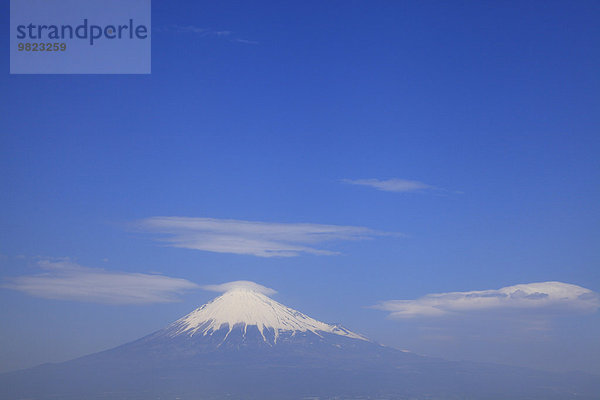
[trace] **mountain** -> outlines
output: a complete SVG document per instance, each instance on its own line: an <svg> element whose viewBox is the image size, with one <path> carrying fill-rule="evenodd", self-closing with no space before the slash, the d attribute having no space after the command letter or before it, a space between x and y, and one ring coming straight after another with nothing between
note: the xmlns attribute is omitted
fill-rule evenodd
<svg viewBox="0 0 600 400"><path fill-rule="evenodd" d="M225 399L464 399L600 399L600 378L579 373L563 374L481 363L453 362L424 357L380 345L339 325L327 324L280 304L252 286L239 285L163 329L143 338L116 348L58 364L48 364L25 370L0 375L0 399L62 400Z"/></svg>
<svg viewBox="0 0 600 400"><path fill-rule="evenodd" d="M224 294L177 321L163 332L173 338L182 335L190 338L199 334L203 336L216 334L224 325L229 329L224 339L225 343L234 329L243 331L243 339L248 333L248 328L255 328L259 331L264 343L271 345L276 344L281 333L284 337L288 334L309 333L322 337L321 333L329 333L355 339L368 340L362 336L345 329L337 325L331 325L318 321L273 300L260 292L241 286L228 291Z"/></svg>

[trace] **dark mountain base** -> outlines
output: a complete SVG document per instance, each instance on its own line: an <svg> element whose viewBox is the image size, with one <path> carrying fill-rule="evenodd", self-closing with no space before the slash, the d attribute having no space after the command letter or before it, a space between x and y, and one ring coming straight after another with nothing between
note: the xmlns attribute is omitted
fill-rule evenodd
<svg viewBox="0 0 600 400"><path fill-rule="evenodd" d="M265 340L256 328L250 327L246 333L239 327L228 333L225 328L209 336L171 337L163 331L120 347L61 364L41 366L0 376L0 395L1 399L121 400L158 400L241 399L248 400L328 398L345 399L447 399L499 400L514 399L529 400L600 399L600 379L582 374L556 374L496 365L445 361L418 356L368 342L325 333L320 336L310 333L280 336L275 344L273 331Z"/></svg>

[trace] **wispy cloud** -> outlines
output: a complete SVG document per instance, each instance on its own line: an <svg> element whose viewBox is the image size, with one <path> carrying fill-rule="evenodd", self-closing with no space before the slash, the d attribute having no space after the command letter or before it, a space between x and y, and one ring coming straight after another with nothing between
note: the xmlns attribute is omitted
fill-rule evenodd
<svg viewBox="0 0 600 400"><path fill-rule="evenodd" d="M135 225L140 229L145 231L168 235L161 240L171 246L176 247L222 253L244 254L262 257L293 257L304 253L318 255L334 255L340 253L315 247L316 244L333 241L344 241L369 239L386 233L376 231L363 227L313 224L307 223L278 223L206 218L172 217L151 217L140 221Z"/></svg>
<svg viewBox="0 0 600 400"><path fill-rule="evenodd" d="M21 291L30 295L43 298L82 301L109 304L140 304L161 303L177 301L179 295L186 291L200 288L197 284L184 279L152 274L116 272L98 268L91 268L82 266L68 260L52 261L44 260L37 263L45 272L33 275L25 275L7 279L1 286L5 288Z"/></svg>
<svg viewBox="0 0 600 400"><path fill-rule="evenodd" d="M250 281L234 281L226 283L213 285L206 285L201 287L202 289L210 291L222 293L236 289L247 289L251 290L267 295L273 295L277 293L277 291L254 282Z"/></svg>
<svg viewBox="0 0 600 400"><path fill-rule="evenodd" d="M559 282L538 282L540 283L520 284L495 290L491 290L429 294L416 300L391 300L382 302L371 308L388 311L390 318L434 317L478 311L489 311L501 309L511 309L515 310L534 309L538 310L545 309L573 312L577 311L586 312L596 311L600 306L600 294L576 285Z"/></svg>
<svg viewBox="0 0 600 400"><path fill-rule="evenodd" d="M165 27L159 28L161 27L153 28L157 31L194 34L203 37L214 37L225 38L230 41L240 43L247 44L251 44L255 45L260 43L259 42L251 40L240 38L233 31L227 30L219 30L210 28L200 27L192 25L170 25Z"/></svg>
<svg viewBox="0 0 600 400"><path fill-rule="evenodd" d="M203 28L195 26L189 25L170 25L170 26L163 28L154 28L158 30L159 30L184 33L195 33L203 35L207 35L208 34L210 30L207 28Z"/></svg>
<svg viewBox="0 0 600 400"><path fill-rule="evenodd" d="M436 190L436 187L418 181L394 178L390 179L344 179L341 181L348 184L365 186L377 189L378 190L390 192L419 192L427 190Z"/></svg>
<svg viewBox="0 0 600 400"><path fill-rule="evenodd" d="M257 41L244 39L238 38L233 38L232 41L245 44L257 45L260 43Z"/></svg>

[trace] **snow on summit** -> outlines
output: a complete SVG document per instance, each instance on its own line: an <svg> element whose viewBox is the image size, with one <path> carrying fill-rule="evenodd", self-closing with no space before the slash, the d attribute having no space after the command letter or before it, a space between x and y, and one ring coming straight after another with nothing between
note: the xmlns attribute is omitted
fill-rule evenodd
<svg viewBox="0 0 600 400"><path fill-rule="evenodd" d="M319 332L325 332L356 339L368 340L362 336L339 326L324 323L283 305L266 296L264 293L272 294L276 292L252 282L239 281L226 284L206 287L208 290L220 291L224 289L225 293L173 323L169 329L173 336L184 334L191 336L198 334L210 335L224 326L228 326L229 332L236 326L241 326L245 334L247 326L256 326L265 339L265 330L273 330L276 340L281 332L305 332L309 331L319 335Z"/></svg>

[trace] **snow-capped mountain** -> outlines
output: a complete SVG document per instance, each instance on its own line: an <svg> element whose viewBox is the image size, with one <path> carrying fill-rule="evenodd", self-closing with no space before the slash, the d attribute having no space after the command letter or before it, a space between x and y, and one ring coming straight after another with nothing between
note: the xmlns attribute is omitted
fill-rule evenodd
<svg viewBox="0 0 600 400"><path fill-rule="evenodd" d="M0 399L61 400L154 400L231 399L358 399L501 399L556 400L561 399L596 400L600 398L600 378L581 374L558 374L505 366L478 363L452 362L424 357L382 346L338 325L327 324L277 302L269 297L255 285L235 284L220 296L166 327L139 340L105 351L58 364L48 364L26 370L0 375Z"/></svg>
<svg viewBox="0 0 600 400"><path fill-rule="evenodd" d="M365 337L345 329L337 325L330 325L307 316L300 312L283 305L255 290L243 286L234 288L175 322L167 330L170 336L187 335L191 337L195 335L212 335L224 327L228 329L225 340L235 328L243 330L243 337L247 334L249 326L257 328L265 342L275 344L281 334L288 335L310 332L319 336L323 333L329 333L356 339L367 340ZM270 341L266 338L272 336L274 340Z"/></svg>

